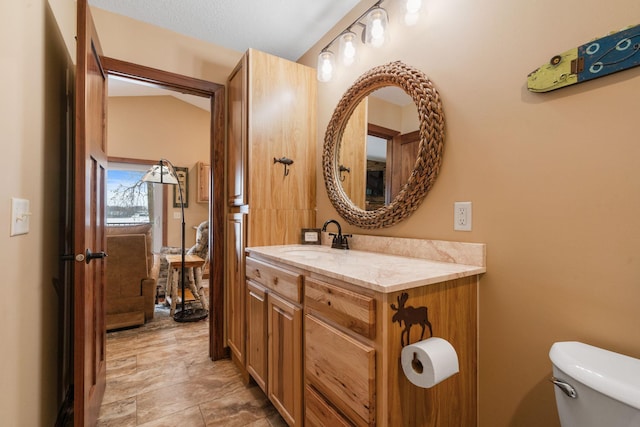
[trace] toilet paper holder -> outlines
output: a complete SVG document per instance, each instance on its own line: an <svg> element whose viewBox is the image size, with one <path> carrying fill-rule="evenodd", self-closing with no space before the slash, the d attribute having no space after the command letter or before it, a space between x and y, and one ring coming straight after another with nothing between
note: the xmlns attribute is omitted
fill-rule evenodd
<svg viewBox="0 0 640 427"><path fill-rule="evenodd" d="M459 372L459 365L457 353L451 343L439 337L432 337L425 340L412 344L408 345L402 349L401 356L401 365L406 378L413 384L422 388L430 388L436 385Z"/></svg>
<svg viewBox="0 0 640 427"><path fill-rule="evenodd" d="M413 352L413 358L411 362L411 366L414 371L419 374L422 374L424 371L424 367L422 363L418 358L418 356L417 352Z"/></svg>
<svg viewBox="0 0 640 427"><path fill-rule="evenodd" d="M428 325L430 336L431 338L433 334L432 326L428 318L428 308L425 306L418 307L406 306L405 305L409 297L408 293L403 292L402 294L397 297L398 305L392 304L389 306L396 312L392 317L392 322L397 322L400 326L405 325L400 337L402 348L410 344L410 330L413 325L420 325L422 329L419 341L420 340L424 339L425 329Z"/></svg>

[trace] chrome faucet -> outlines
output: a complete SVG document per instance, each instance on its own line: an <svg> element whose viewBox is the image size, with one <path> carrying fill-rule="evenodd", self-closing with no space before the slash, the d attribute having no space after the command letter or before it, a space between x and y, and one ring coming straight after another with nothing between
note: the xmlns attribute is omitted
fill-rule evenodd
<svg viewBox="0 0 640 427"><path fill-rule="evenodd" d="M350 234L343 235L342 233L340 224L335 219L330 219L325 222L322 228L322 231L325 232L328 225L332 223L336 225L338 229L338 234L332 233L328 234L333 237L333 239L331 247L338 249L349 249L348 238L353 236Z"/></svg>

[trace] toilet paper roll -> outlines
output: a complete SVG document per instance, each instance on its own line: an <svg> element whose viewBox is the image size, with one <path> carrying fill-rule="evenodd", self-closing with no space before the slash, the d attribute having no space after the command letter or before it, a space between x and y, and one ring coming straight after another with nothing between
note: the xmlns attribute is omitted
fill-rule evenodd
<svg viewBox="0 0 640 427"><path fill-rule="evenodd" d="M459 365L456 351L450 343L442 338L434 337L403 347L401 354L401 362L404 373L411 383L419 387L426 388L430 388L453 375L459 372Z"/></svg>

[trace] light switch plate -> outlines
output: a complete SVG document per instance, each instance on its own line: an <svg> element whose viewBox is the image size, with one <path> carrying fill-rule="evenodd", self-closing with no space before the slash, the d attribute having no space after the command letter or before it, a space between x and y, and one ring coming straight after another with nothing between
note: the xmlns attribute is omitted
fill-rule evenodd
<svg viewBox="0 0 640 427"><path fill-rule="evenodd" d="M26 234L29 232L30 218L31 214L30 209L30 201L26 199L16 198L12 198L11 230L10 235L11 236Z"/></svg>

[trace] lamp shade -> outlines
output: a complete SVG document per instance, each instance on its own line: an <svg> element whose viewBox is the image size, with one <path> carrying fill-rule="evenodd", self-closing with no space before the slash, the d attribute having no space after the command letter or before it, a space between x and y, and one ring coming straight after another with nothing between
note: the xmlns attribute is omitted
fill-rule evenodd
<svg viewBox="0 0 640 427"><path fill-rule="evenodd" d="M331 80L335 66L334 54L330 51L321 51L318 57L317 74L317 79L322 82L327 82Z"/></svg>
<svg viewBox="0 0 640 427"><path fill-rule="evenodd" d="M376 7L367 14L365 21L365 42L375 47L379 47L383 45L388 38L388 17L387 12L382 8Z"/></svg>
<svg viewBox="0 0 640 427"><path fill-rule="evenodd" d="M152 166L144 175L141 180L145 182L149 182L156 183L178 185L178 180L172 168L164 165L158 164Z"/></svg>
<svg viewBox="0 0 640 427"><path fill-rule="evenodd" d="M339 41L339 54L340 60L343 65L347 66L351 65L354 61L356 53L356 34L351 31L346 31L340 36Z"/></svg>

